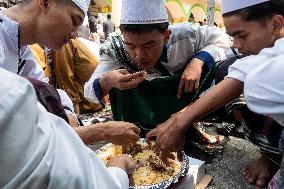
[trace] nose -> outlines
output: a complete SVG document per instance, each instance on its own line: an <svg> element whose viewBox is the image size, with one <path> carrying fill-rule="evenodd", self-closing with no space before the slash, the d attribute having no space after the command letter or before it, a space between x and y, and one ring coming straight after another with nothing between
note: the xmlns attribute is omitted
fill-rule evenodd
<svg viewBox="0 0 284 189"><path fill-rule="evenodd" d="M145 55L144 50L141 48L136 48L135 51L135 57L137 61L140 61L144 59Z"/></svg>
<svg viewBox="0 0 284 189"><path fill-rule="evenodd" d="M237 49L241 49L242 46L240 41L236 39L233 39L233 43L232 47Z"/></svg>

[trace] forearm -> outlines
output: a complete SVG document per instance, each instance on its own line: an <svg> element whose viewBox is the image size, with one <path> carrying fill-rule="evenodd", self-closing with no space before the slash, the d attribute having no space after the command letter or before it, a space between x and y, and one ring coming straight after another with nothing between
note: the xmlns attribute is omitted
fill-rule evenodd
<svg viewBox="0 0 284 189"><path fill-rule="evenodd" d="M237 80L229 78L225 78L222 82L215 86L204 95L202 96L196 101L192 104L188 106L185 110L179 113L182 117L184 122L183 127L187 128L197 121L201 119L210 113L225 105L242 94L243 90L243 83Z"/></svg>
<svg viewBox="0 0 284 189"><path fill-rule="evenodd" d="M75 127L79 127L76 117L72 114L67 114L68 119L69 121L69 125L74 128Z"/></svg>
<svg viewBox="0 0 284 189"><path fill-rule="evenodd" d="M86 145L87 144L92 144L101 141L105 141L107 140L104 123L96 123L98 124L94 124L87 126L77 127L73 127L73 128L77 133Z"/></svg>

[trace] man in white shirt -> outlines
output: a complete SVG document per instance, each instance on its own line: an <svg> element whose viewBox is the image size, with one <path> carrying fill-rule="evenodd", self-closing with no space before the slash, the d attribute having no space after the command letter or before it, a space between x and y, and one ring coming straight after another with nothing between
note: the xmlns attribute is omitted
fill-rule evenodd
<svg viewBox="0 0 284 189"><path fill-rule="evenodd" d="M155 148L156 152L160 153L165 161L170 149L180 153L184 143L184 133L192 124L216 109L225 105L243 93L243 88L247 75L268 59L272 58L277 55L269 53L262 59L257 56L250 56L237 61L231 66L227 77L221 82L210 90L192 105L187 107L184 111L177 114L147 134L147 139L150 140L157 137ZM228 34L234 38L234 45L243 55L257 55L261 50L261 54L267 52L261 49L277 46L283 41L284 33L284 1L257 0L247 1L241 1L223 0L222 5L224 22ZM249 183L254 183L260 187L265 187L279 166L275 166L271 161L262 156L251 168L245 168L243 174Z"/></svg>
<svg viewBox="0 0 284 189"><path fill-rule="evenodd" d="M102 161L97 157L95 153L86 146L70 126L62 119L47 112L43 106L38 102L32 85L26 80L12 73L0 68L0 100L0 149L1 153L0 160L0 188L7 188L28 189L32 188L69 189L129 189L128 174L134 171L136 165L131 158L126 155L115 158L109 161L106 167Z"/></svg>
<svg viewBox="0 0 284 189"><path fill-rule="evenodd" d="M283 83L284 79L283 70L283 66L284 50L283 52L284 38L276 42L275 46L271 49L265 49L260 55L263 62L262 64L248 74L245 80L244 85L244 93L247 103L248 107L254 112L268 116L272 118L276 121L281 125L284 126L284 90ZM280 170L276 174L269 184L270 189L280 188L284 188L284 180L283 176L284 172L284 160L282 159ZM279 143L280 149L284 150L284 133L282 130L282 135L281 139Z"/></svg>

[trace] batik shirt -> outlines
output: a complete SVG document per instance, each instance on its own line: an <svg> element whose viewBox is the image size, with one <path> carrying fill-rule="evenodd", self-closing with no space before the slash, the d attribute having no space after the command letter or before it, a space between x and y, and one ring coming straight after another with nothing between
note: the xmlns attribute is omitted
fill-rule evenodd
<svg viewBox="0 0 284 189"><path fill-rule="evenodd" d="M198 26L187 23L181 24L170 26L171 34L170 38L165 45L161 55L160 60L151 70L147 70L147 72L154 73L158 75L171 75L182 71L190 61L193 58L197 58L203 61L210 70L214 66L215 62L226 59L231 53L230 49L231 41L228 35L216 27L204 26ZM85 84L84 93L86 98L95 102L101 102L101 93L99 84L99 80L105 73L122 67L126 69L130 72L134 72L140 70L127 52L123 40L122 36L115 35L110 37L102 47L101 52L101 61L89 81Z"/></svg>

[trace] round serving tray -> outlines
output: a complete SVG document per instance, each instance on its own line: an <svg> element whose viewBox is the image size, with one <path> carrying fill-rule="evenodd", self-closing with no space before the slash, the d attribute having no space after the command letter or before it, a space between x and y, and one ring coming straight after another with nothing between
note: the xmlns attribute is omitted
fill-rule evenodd
<svg viewBox="0 0 284 189"><path fill-rule="evenodd" d="M159 183L156 183L152 185L136 186L130 186L130 189L165 189L169 187L172 183L176 183L180 177L182 177L186 175L190 166L189 161L189 157L183 152L182 151L183 155L183 160L181 168L179 172L174 176L169 179L163 181ZM109 143L94 152L98 155L100 154L106 149L110 146L114 144L110 143ZM146 143L146 140L142 138L143 139L139 139L139 142L142 143Z"/></svg>

